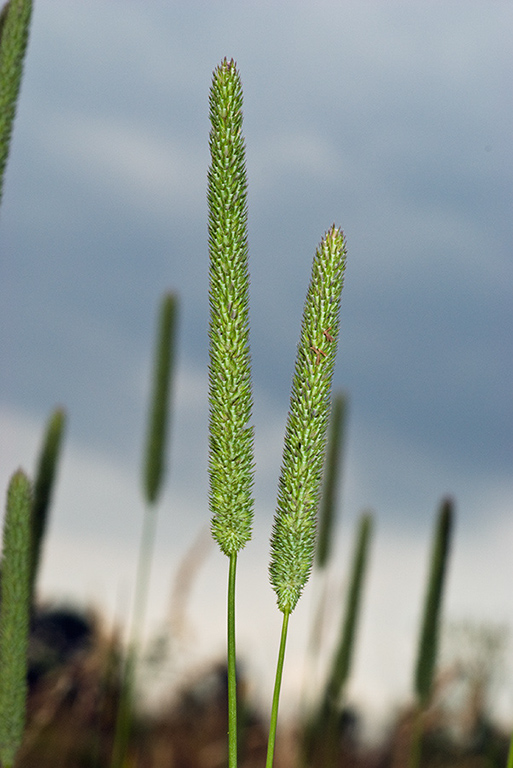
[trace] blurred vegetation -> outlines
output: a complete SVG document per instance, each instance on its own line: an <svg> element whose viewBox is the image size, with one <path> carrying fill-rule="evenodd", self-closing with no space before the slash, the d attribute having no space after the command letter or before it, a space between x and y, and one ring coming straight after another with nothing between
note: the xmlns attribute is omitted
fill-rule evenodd
<svg viewBox="0 0 513 768"><path fill-rule="evenodd" d="M15 764L19 768L103 768L110 765L117 709L121 688L123 654L119 633L108 631L101 617L92 612L84 613L70 606L39 606L33 617L29 645L29 690L25 739ZM446 639L450 647L445 666L438 672L429 706L423 712L422 767L500 768L506 766L509 738L492 720L490 708L507 636L503 627L467 623L448 627ZM136 708L125 765L139 768L165 766L176 768L225 768L227 756L227 675L225 662L215 660L199 669L189 670L184 683L171 687L157 708ZM408 765L417 709L413 703L390 716L390 724L379 744L368 745L363 738L363 716L347 702L338 716L333 765L367 768L400 768ZM251 681L246 678L242 663L238 670L239 726L239 765L246 768L264 764L267 745L267 714L258 710L250 699ZM302 734L299 722L288 722L279 730L275 762L277 768L325 765L321 751L312 751L306 764L301 753ZM494 649L483 665L479 662L490 642ZM165 653L152 664L164 667L168 660ZM455 636L462 639L459 652L453 645Z"/></svg>

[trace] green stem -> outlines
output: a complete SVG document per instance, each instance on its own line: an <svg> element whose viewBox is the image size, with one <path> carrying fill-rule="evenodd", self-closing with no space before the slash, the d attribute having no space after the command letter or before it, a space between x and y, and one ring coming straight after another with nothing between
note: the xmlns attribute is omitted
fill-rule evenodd
<svg viewBox="0 0 513 768"><path fill-rule="evenodd" d="M508 758L507 763L507 768L513 768L513 734L510 743Z"/></svg>
<svg viewBox="0 0 513 768"><path fill-rule="evenodd" d="M423 707L418 704L413 715L412 733L409 760L409 768L419 768L421 761L423 733Z"/></svg>
<svg viewBox="0 0 513 768"><path fill-rule="evenodd" d="M136 575L136 582L130 641L130 645L134 647L138 646L145 618L154 546L157 517L156 510L150 507L146 507L143 524Z"/></svg>
<svg viewBox="0 0 513 768"><path fill-rule="evenodd" d="M131 727L132 715L132 705L138 652L147 604L148 591L155 537L157 515L155 509L147 507L144 515L143 524L136 575L136 583L133 610L127 655L122 676L122 685L116 723L112 761L111 768L121 768L127 750Z"/></svg>
<svg viewBox="0 0 513 768"><path fill-rule="evenodd" d="M235 595L236 575L237 553L231 553L230 558L228 592L227 621L227 661L228 683L228 722L229 728L228 732L229 768L236 768L237 764L237 698L236 675L236 652L235 629Z"/></svg>
<svg viewBox="0 0 513 768"><path fill-rule="evenodd" d="M272 768L273 764L278 715L279 701L283 671L286 643L287 634L290 611L284 611L281 638L277 665L272 707L268 741L266 768Z"/></svg>

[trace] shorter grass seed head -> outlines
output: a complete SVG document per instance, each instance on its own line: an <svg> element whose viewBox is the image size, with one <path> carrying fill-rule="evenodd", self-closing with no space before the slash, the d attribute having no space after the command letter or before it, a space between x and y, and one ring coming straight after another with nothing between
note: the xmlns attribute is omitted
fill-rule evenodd
<svg viewBox="0 0 513 768"><path fill-rule="evenodd" d="M278 493L278 501L271 540L270 580L277 596L278 608L285 613L292 612L310 575L314 553L316 518L320 494L332 381L338 340L340 301L346 262L346 248L343 232L333 225L323 238L316 252L304 309L300 342L298 347Z"/></svg>

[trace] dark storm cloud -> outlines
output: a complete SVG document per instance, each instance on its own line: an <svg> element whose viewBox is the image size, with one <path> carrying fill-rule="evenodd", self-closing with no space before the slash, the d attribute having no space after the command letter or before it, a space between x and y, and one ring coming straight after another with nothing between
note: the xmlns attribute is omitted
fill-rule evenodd
<svg viewBox="0 0 513 768"><path fill-rule="evenodd" d="M260 422L286 410L300 316L314 248L332 220L343 226L349 241L349 261L343 298L341 351L335 383L350 390L356 461L378 501L380 477L397 464L402 445L418 455L417 471L430 464L452 468L456 492L480 475L484 484L508 476L512 429L510 341L511 230L509 208L512 175L509 136L511 103L506 94L511 9L504 3L405 4L393 3L248 4L91 2L79 8L54 0L37 7L1 217L6 270L2 299L6 349L11 363L2 376L2 400L42 417L57 399L69 405L76 439L136 455L143 427L145 382L150 363L155 305L162 290L173 286L182 296L180 364L189 370L206 372L207 282L206 187L209 82L211 70L224 54L238 59L245 89L245 124L250 203L252 344L256 387L266 397ZM399 446L379 459L369 450L374 430ZM426 494L442 493L432 473ZM415 481L404 479L410 494L415 495Z"/></svg>

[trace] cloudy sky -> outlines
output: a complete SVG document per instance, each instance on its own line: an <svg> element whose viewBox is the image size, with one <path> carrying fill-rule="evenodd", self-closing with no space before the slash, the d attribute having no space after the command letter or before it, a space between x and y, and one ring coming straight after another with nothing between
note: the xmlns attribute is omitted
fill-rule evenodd
<svg viewBox="0 0 513 768"><path fill-rule="evenodd" d="M456 499L457 523L445 605L447 618L511 623L513 512L512 218L511 3L502 1L429 2L188 2L117 0L39 0L35 11L0 220L1 278L1 341L0 408L2 488L18 464L32 472L46 418L57 403L67 407L69 423L41 580L43 595L99 603L112 620L127 610L142 515L139 478L157 305L165 289L180 294L179 352L168 482L161 508L150 617L154 623L165 621L178 563L207 522L207 447L208 279L206 176L208 164L208 94L212 70L224 56L236 59L243 81L249 203L251 323L257 465L255 537L240 560L240 644L261 671L274 663L280 622L267 581L267 552L301 312L316 244L333 221L344 228L348 243L348 263L342 303L341 339L334 385L350 394L349 432L334 573L335 596L342 590L358 512L370 506L376 513L376 533L351 696L376 707L407 699L435 511L443 494ZM216 653L222 645L226 562L214 549L200 568L188 603L191 646ZM287 686L296 688L313 594L309 589L292 622ZM513 709L511 674L502 695L505 709Z"/></svg>

